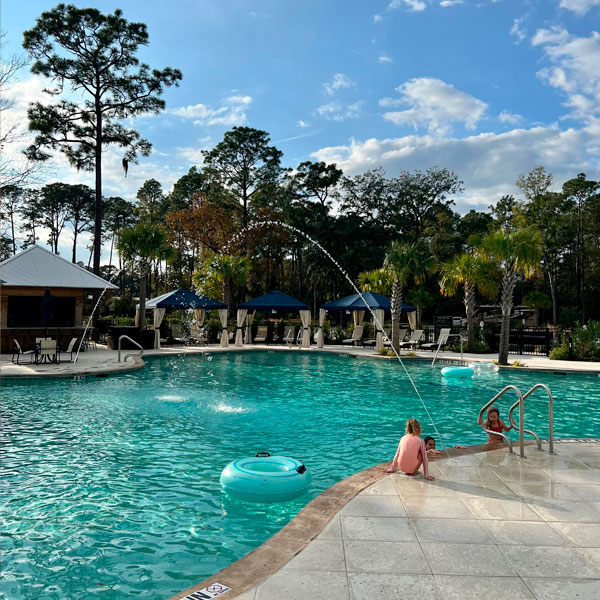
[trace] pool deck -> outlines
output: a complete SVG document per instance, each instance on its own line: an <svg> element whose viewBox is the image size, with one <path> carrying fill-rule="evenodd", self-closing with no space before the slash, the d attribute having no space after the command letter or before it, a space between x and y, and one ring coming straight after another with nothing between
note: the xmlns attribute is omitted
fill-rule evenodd
<svg viewBox="0 0 600 600"><path fill-rule="evenodd" d="M329 488L303 509L295 519L255 551L206 580L170 599L205 598L188 594L217 583L232 588L218 598L244 600L479 600L488 597L516 600L597 600L600 596L600 440L558 442L555 456L526 447L527 459L508 455L505 448L480 451L482 447L450 452L450 457L433 462L430 471L437 478L434 482L383 473L383 465L365 470Z"/></svg>
<svg viewBox="0 0 600 600"><path fill-rule="evenodd" d="M107 349L106 346L98 345L98 349L80 353L78 363L62 362L58 365L50 364L12 364L10 354L0 354L0 376L58 376L97 375L143 367L143 361L130 359L125 362L117 363L117 351ZM551 360L545 356L509 355L509 363L519 360L525 366L504 368L538 370L554 372L600 373L600 362L566 361ZM217 345L199 346L171 346L155 350L144 351L144 356L160 356L204 353L239 352L258 350L283 351L299 351L297 346L290 347L279 345L256 345L239 347L231 346L224 348ZM300 349L304 351L342 354L346 353L359 357L366 357L382 360L395 360L395 357L379 357L372 348L367 348L332 345L320 349L313 346L309 349ZM490 361L496 359L496 355L469 354L465 353L462 360L466 362L475 361ZM439 352L438 362L452 361L461 364L461 353L449 352ZM433 360L434 352L417 351L415 356L409 356L404 352L401 357L407 362L415 358ZM122 356L134 351L123 351Z"/></svg>

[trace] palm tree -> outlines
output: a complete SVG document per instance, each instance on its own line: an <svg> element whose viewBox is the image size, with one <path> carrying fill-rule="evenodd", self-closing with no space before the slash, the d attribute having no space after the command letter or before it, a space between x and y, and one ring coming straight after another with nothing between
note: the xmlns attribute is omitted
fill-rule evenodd
<svg viewBox="0 0 600 600"><path fill-rule="evenodd" d="M435 259L419 246L393 241L385 257L384 267L390 274L393 280L392 287L391 307L392 319L392 345L397 352L399 349L399 329L404 290L412 280L419 285L427 276L436 270Z"/></svg>
<svg viewBox="0 0 600 600"><path fill-rule="evenodd" d="M512 310L514 291L519 274L523 273L526 278L533 274L539 266L542 256L542 249L541 236L538 230L532 226L520 229L502 230L489 233L482 239L482 249L485 253L499 268L502 276L501 291L501 301L502 315L498 363L502 365L508 364L509 337L510 331L510 318Z"/></svg>
<svg viewBox="0 0 600 600"><path fill-rule="evenodd" d="M122 230L117 245L119 252L125 259L130 261L139 260L140 280L140 295L139 302L140 306L138 326L141 331L145 328L146 283L151 261L160 257L168 238L166 230L162 226L142 222L131 228Z"/></svg>
<svg viewBox="0 0 600 600"><path fill-rule="evenodd" d="M497 292L497 285L493 278L494 265L481 253L466 252L456 256L450 261L443 264L441 268L442 277L440 284L442 294L448 296L455 295L460 285L464 285L464 302L466 311L467 323L468 351L473 353L475 340L474 325L474 313L477 290L485 296L494 296Z"/></svg>
<svg viewBox="0 0 600 600"><path fill-rule="evenodd" d="M373 270L361 272L358 276L358 284L362 292L363 291L370 291L388 296L391 292L392 284L392 279L389 272L382 268Z"/></svg>
<svg viewBox="0 0 600 600"><path fill-rule="evenodd" d="M224 303L228 304L228 310L231 310L232 302L232 291L234 286L242 286L246 281L250 264L248 257L243 256L223 255L209 253L198 270L194 273L193 278L194 285L200 294L209 295L216 295L220 292Z"/></svg>

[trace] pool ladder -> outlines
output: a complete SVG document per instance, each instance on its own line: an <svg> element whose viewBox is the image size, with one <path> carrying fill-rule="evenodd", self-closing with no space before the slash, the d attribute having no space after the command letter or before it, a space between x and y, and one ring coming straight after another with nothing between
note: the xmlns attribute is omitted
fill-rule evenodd
<svg viewBox="0 0 600 600"><path fill-rule="evenodd" d="M517 396L517 400L510 408L508 414L508 418L511 425L519 431L519 458L526 458L524 451L524 434L526 433L534 437L537 445L537 451L543 451L542 444L539 436L534 432L524 428L525 419L524 414L524 409L525 399L532 395L536 390L541 389L545 390L548 396L549 406L549 431L548 438L549 446L548 450L549 454L555 454L553 447L553 396L551 390L546 384L538 383L524 394L521 391L516 385L509 385L504 388L482 407L479 413L478 421L483 418L484 412L498 400L508 392L514 391ZM508 436L502 432L498 433L487 429L482 421L481 426L486 433L498 435L504 439L508 446L508 454L514 454L512 442ZM515 423L513 412L519 406L519 424Z"/></svg>
<svg viewBox="0 0 600 600"><path fill-rule="evenodd" d="M118 362L121 362L121 343L123 339L126 339L139 348L139 352L126 354L123 359L125 363L128 357L134 357L138 356L139 357L143 356L143 347L137 342L130 337L126 335L121 335L118 339Z"/></svg>

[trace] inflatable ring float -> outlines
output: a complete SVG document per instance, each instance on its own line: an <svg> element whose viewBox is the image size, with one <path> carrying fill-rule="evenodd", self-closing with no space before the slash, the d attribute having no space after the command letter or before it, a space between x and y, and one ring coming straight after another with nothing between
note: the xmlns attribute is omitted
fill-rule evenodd
<svg viewBox="0 0 600 600"><path fill-rule="evenodd" d="M222 471L220 481L223 488L230 496L244 501L262 503L271 503L287 501L299 497L307 492L312 482L312 476L303 464L295 459L283 456L272 456L267 452L260 452L254 457L241 458L231 462Z"/></svg>
<svg viewBox="0 0 600 600"><path fill-rule="evenodd" d="M498 365L492 362L473 362L469 363L469 367L473 368L475 370L482 373L496 373L499 369Z"/></svg>
<svg viewBox="0 0 600 600"><path fill-rule="evenodd" d="M473 377L474 373L474 369L470 367L460 366L450 366L442 368L441 372L444 377L450 378L458 378Z"/></svg>

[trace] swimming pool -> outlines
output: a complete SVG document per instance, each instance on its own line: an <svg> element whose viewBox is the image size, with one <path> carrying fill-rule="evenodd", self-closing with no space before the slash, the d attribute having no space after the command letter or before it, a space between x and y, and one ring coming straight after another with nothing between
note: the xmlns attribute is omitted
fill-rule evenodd
<svg viewBox="0 0 600 600"><path fill-rule="evenodd" d="M392 457L406 417L420 418L425 435L433 430L399 363L320 353L254 352L148 359L145 369L103 378L48 380L5 380L2 385L1 460L0 472L2 572L0 598L72 599L96 597L110 600L138 596L162 600L219 570L262 543L285 524L315 495L348 475ZM513 371L476 377L471 381L450 381L440 377L441 366L410 362L406 363L447 445L484 442L486 437L474 423L480 407L508 382L527 388L538 382L548 383L555 394L555 437L598 437L599 383L597 375L558 375ZM264 450L301 459L313 472L312 494L287 504L253 505L232 501L221 494L219 472L231 460ZM542 394L527 401L527 425L542 434L546 429L547 402ZM500 404L503 419L513 397Z"/></svg>

